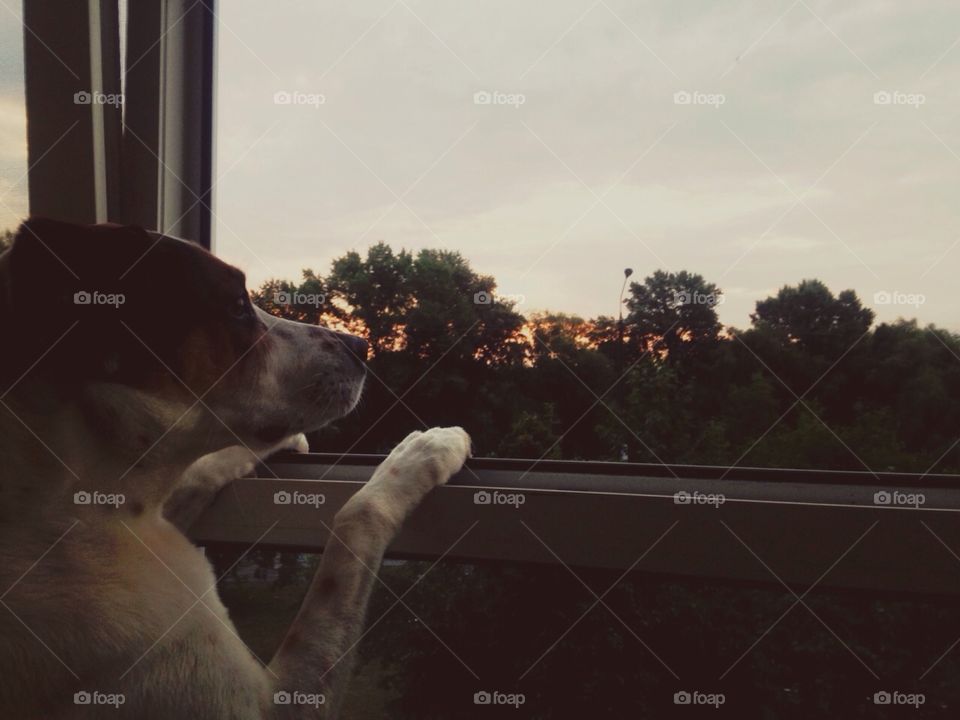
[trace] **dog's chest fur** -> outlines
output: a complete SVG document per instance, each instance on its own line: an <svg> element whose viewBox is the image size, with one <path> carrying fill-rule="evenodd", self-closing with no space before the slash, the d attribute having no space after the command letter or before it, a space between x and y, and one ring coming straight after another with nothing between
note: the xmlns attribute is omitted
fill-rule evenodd
<svg viewBox="0 0 960 720"><path fill-rule="evenodd" d="M230 677L258 677L257 664L242 644L214 588L216 578L208 561L175 527L156 515L99 522L79 521L15 586L4 600L23 622L1 640L0 663L28 656L41 661L36 669L50 678L51 696L66 697L79 690L125 694L127 711L140 704L154 717L168 703L172 712L184 705L185 697L171 698L164 688L179 687L184 691L231 687ZM29 568L7 567L2 574L8 585ZM44 658L32 652L37 642L31 629L51 652ZM17 557L41 556L45 548L37 547L28 552L21 545ZM218 703L199 697L196 707L209 707L214 714ZM17 677L14 668L0 668L0 677ZM265 688L251 698L254 710Z"/></svg>

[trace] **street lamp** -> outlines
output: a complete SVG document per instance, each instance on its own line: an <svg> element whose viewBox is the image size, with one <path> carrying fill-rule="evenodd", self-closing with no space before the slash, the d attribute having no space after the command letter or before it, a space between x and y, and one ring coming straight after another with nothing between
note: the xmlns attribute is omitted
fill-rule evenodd
<svg viewBox="0 0 960 720"><path fill-rule="evenodd" d="M618 373L622 373L623 369L623 355L624 333L623 308L625 290L628 279L633 273L632 268L624 268L624 278L620 293L619 302L618 340Z"/></svg>
<svg viewBox="0 0 960 720"><path fill-rule="evenodd" d="M627 282L629 278L633 273L632 268L624 268L624 278L620 293L619 302L618 338L617 359L618 368L617 372L618 378L617 382L622 379L624 360L624 329L623 312L624 296ZM620 457L620 461L628 461L630 457L629 437L626 442L621 448Z"/></svg>

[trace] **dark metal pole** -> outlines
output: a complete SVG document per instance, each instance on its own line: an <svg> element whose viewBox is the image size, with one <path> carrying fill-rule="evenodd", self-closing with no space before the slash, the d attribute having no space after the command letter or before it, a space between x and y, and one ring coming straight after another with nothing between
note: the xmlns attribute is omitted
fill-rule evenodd
<svg viewBox="0 0 960 720"><path fill-rule="evenodd" d="M623 306L625 290L627 281L634 271L630 268L624 269L624 279L619 298L618 342L617 359L617 367L618 377L623 371L624 360L623 355L624 335Z"/></svg>

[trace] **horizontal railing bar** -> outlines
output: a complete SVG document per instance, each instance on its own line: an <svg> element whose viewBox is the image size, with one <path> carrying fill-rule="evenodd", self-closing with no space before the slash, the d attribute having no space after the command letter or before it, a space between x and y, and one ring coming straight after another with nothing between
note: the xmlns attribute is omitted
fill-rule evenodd
<svg viewBox="0 0 960 720"><path fill-rule="evenodd" d="M802 587L813 583L865 532L863 540L821 580L820 586L897 593L960 594L960 562L949 549L960 552L960 488L910 485L903 474L883 474L871 484L810 482L682 476L624 475L607 463L553 463L529 469L530 461L476 460L425 499L391 547L391 555L482 562L544 563L615 570L628 569L663 532L676 525L637 567L636 571L738 582L785 583ZM316 552L322 551L337 509L371 476L379 456L285 455L257 468L260 477L240 479L224 490L191 531L199 544L227 543ZM600 472L570 472L573 467ZM277 503L285 494L290 503Z"/></svg>
<svg viewBox="0 0 960 720"><path fill-rule="evenodd" d="M687 479L722 479L770 482L798 482L816 484L872 485L891 484L900 487L960 487L960 474L815 469L811 468L777 468L617 462L502 458L470 458L466 464L467 471L504 470L533 474L537 480L549 481L554 474L618 476L625 477L669 477ZM383 461L385 455L363 454L309 453L305 454L279 453L267 465L328 466L343 464L365 466L374 466Z"/></svg>

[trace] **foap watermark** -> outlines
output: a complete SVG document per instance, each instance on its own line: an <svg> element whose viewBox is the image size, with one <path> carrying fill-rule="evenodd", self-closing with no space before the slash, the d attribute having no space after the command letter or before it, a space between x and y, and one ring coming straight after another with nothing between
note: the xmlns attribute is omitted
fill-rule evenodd
<svg viewBox="0 0 960 720"><path fill-rule="evenodd" d="M918 293L908 293L895 290L893 291L879 291L874 294L874 303L877 305L903 305L918 308L926 302L925 295Z"/></svg>
<svg viewBox="0 0 960 720"><path fill-rule="evenodd" d="M110 105L118 107L124 104L125 98L122 93L110 94L97 91L80 91L74 94L73 99L75 105Z"/></svg>
<svg viewBox="0 0 960 720"><path fill-rule="evenodd" d="M475 105L501 105L513 107L517 109L526 102L526 96L521 93L508 93L497 91L480 90L473 94L473 101Z"/></svg>
<svg viewBox="0 0 960 720"><path fill-rule="evenodd" d="M318 93L309 93L296 90L291 91L281 90L275 93L273 97L273 101L275 105L307 106L318 110L321 105L327 104L325 95Z"/></svg>
<svg viewBox="0 0 960 720"><path fill-rule="evenodd" d="M125 695L121 693L106 693L95 690L89 691L84 690L74 693L73 700L75 705L84 705L111 706L117 708L125 703Z"/></svg>
<svg viewBox="0 0 960 720"><path fill-rule="evenodd" d="M895 90L893 91L882 90L874 93L873 98L874 104L883 106L898 105L910 106L916 109L926 103L926 96L921 93L909 93Z"/></svg>
<svg viewBox="0 0 960 720"><path fill-rule="evenodd" d="M726 96L721 93L708 93L700 91L679 90L673 94L673 101L675 105L702 105L717 108L726 103Z"/></svg>
<svg viewBox="0 0 960 720"><path fill-rule="evenodd" d="M274 505L308 505L317 508L325 503L325 495L318 493L306 493L298 491L290 491L282 490L274 493Z"/></svg>
<svg viewBox="0 0 960 720"><path fill-rule="evenodd" d="M75 505L111 506L117 508L125 503L125 495L121 493L105 493L98 491L79 491L74 493L73 500Z"/></svg>
<svg viewBox="0 0 960 720"><path fill-rule="evenodd" d="M326 295L314 293L302 293L294 291L281 291L274 293L274 303L277 305L298 307L307 306L318 307L326 303Z"/></svg>
<svg viewBox="0 0 960 720"><path fill-rule="evenodd" d="M722 693L706 693L699 691L684 691L675 692L673 696L673 701L675 705L693 705L712 706L715 710L725 703L725 695Z"/></svg>
<svg viewBox="0 0 960 720"><path fill-rule="evenodd" d="M494 490L494 491L481 490L474 494L474 505L507 505L515 507L517 509L525 503L525 495L521 493L507 493Z"/></svg>
<svg viewBox="0 0 960 720"><path fill-rule="evenodd" d="M506 693L498 691L479 691L473 694L473 701L475 705L485 705L512 706L515 710L525 703L525 695L521 693Z"/></svg>
<svg viewBox="0 0 960 720"><path fill-rule="evenodd" d="M925 695L922 693L906 693L898 691L879 691L873 694L873 703L876 705L895 705L912 706L915 710L925 703Z"/></svg>
<svg viewBox="0 0 960 720"><path fill-rule="evenodd" d="M474 292L473 300L474 304L481 305L491 305L495 303L510 303L517 305L525 303L525 295L521 294L508 294L494 293L485 291Z"/></svg>
<svg viewBox="0 0 960 720"><path fill-rule="evenodd" d="M724 296L720 293L705 293L698 291L691 291L685 290L674 292L674 304L677 306L689 306L700 305L710 307L718 306L724 302Z"/></svg>
<svg viewBox="0 0 960 720"><path fill-rule="evenodd" d="M97 291L89 291L83 290L73 293L73 304L78 305L111 306L116 309L125 303L125 295L121 293L108 293Z"/></svg>
<svg viewBox="0 0 960 720"><path fill-rule="evenodd" d="M925 504L925 495L921 493L909 493L896 490L882 490L876 492L873 497L874 504L880 506L911 507L918 508Z"/></svg>
<svg viewBox="0 0 960 720"><path fill-rule="evenodd" d="M275 705L311 706L317 708L325 703L325 695L320 693L307 693L299 691L288 691L282 690L274 693L273 700Z"/></svg>
<svg viewBox="0 0 960 720"><path fill-rule="evenodd" d="M675 505L708 505L717 508L726 502L725 494L719 493L712 493L708 494L699 492L678 491L673 496Z"/></svg>

